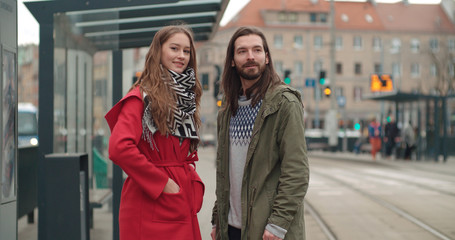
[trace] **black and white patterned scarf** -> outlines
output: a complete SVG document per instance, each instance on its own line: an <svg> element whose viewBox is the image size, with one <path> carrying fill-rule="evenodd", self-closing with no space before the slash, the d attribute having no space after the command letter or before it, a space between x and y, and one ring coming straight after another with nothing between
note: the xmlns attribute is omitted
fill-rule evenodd
<svg viewBox="0 0 455 240"><path fill-rule="evenodd" d="M168 118L168 126L172 135L183 138L188 138L199 139L194 120L194 114L196 111L195 92L191 89L194 87L196 79L194 71L192 68L188 68L181 74L177 73L171 70L168 70L173 80L169 83L171 88L175 91L177 99L176 106L172 109L174 116L174 120L172 123ZM151 114L151 103L147 99L144 92L144 97L146 105L144 112L142 121L143 129L143 138L153 146L154 144L153 139L153 135L157 130L157 129Z"/></svg>

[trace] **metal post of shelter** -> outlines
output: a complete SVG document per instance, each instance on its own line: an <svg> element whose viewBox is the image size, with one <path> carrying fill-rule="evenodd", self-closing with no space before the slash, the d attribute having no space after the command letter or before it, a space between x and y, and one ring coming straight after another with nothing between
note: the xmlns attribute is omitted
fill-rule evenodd
<svg viewBox="0 0 455 240"><path fill-rule="evenodd" d="M439 136L440 131L440 127L439 114L440 116L439 101L440 100L437 96L435 99L434 97L434 129L434 153L433 158L434 156L434 161L437 162L438 160L439 155L440 151L440 134Z"/></svg>
<svg viewBox="0 0 455 240"><path fill-rule="evenodd" d="M442 114L443 132L442 151L443 157L443 161L446 162L447 160L447 140L448 142L447 130L449 126L447 115L447 97L445 96L443 97L441 97L442 105Z"/></svg>
<svg viewBox="0 0 455 240"><path fill-rule="evenodd" d="M40 56L39 63L39 110L38 127L39 129L38 136L40 140L39 149L38 176L38 189L45 189L45 173L46 169L45 164L45 155L53 152L53 124L54 88L54 68L54 49L53 30L54 32L53 16L46 18L44 22L40 22L40 39L39 50ZM47 212L43 210L47 204L45 196L47 192L38 191L38 239L41 240L48 239L47 232L44 230L48 228L46 219L48 219Z"/></svg>
<svg viewBox="0 0 455 240"><path fill-rule="evenodd" d="M119 226L118 219L119 215L120 199L123 182L123 171L119 166L114 164L113 171L113 185L112 183L113 194L113 240L119 240ZM123 70L122 65L122 50L116 50L112 51L112 55L113 59L112 63L113 83L112 95L113 105L120 101L122 97L122 75Z"/></svg>

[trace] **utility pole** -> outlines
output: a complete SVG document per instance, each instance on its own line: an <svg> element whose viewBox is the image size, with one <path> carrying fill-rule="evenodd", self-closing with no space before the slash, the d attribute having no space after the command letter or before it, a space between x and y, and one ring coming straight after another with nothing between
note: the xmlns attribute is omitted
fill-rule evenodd
<svg viewBox="0 0 455 240"><path fill-rule="evenodd" d="M331 21L330 26L330 67L329 75L330 83L330 88L335 92L334 97L331 98L331 108L332 110L336 110L336 96L335 65L335 44L336 39L335 32L335 17L334 0L330 0L330 17Z"/></svg>
<svg viewBox="0 0 455 240"><path fill-rule="evenodd" d="M330 66L329 73L330 83L329 85L333 92L331 99L330 97L331 102L330 106L330 110L327 112L326 119L327 128L329 133L328 139L328 143L332 150L335 150L338 144L338 132L337 109L337 96L335 76L335 17L334 0L331 0L330 3L330 55Z"/></svg>

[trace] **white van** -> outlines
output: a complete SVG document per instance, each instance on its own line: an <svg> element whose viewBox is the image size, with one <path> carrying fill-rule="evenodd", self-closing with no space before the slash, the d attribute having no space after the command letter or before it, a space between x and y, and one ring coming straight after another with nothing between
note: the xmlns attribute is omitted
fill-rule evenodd
<svg viewBox="0 0 455 240"><path fill-rule="evenodd" d="M37 109L33 104L29 103L18 103L18 147L34 146L38 145L38 128L37 117L38 113Z"/></svg>

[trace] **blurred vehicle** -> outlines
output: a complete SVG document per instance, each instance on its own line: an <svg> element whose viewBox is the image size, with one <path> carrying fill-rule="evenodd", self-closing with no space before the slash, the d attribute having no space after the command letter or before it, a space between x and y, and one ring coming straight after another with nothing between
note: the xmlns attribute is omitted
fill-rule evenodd
<svg viewBox="0 0 455 240"><path fill-rule="evenodd" d="M37 108L33 104L29 103L19 103L18 106L18 147L34 146L38 145L38 125L37 121L38 113Z"/></svg>
<svg viewBox="0 0 455 240"><path fill-rule="evenodd" d="M206 146L216 146L216 139L215 135L211 134L205 134L201 136L201 146L205 147Z"/></svg>
<svg viewBox="0 0 455 240"><path fill-rule="evenodd" d="M317 138L328 137L329 135L329 133L323 129L319 129L315 128L313 129L306 129L305 132L305 136L311 138ZM361 136L361 132L359 130L347 129L346 133L346 137L351 138L357 138ZM338 137L342 138L345 136L345 132L343 129L339 129L338 132Z"/></svg>

